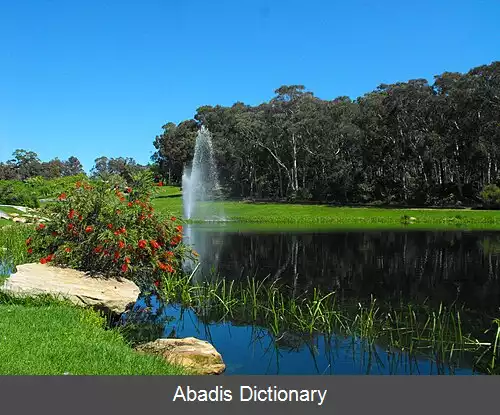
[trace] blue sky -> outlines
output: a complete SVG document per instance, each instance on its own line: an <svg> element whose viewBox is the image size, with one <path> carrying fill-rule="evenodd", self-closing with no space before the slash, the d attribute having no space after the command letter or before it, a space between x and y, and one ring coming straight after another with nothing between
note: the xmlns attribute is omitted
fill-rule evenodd
<svg viewBox="0 0 500 415"><path fill-rule="evenodd" d="M291 0L199 0L113 0L0 0L0 160L7 160L16 148L32 149L44 160L77 156L88 170L100 155L132 157L145 164L154 150L152 142L165 122L191 118L200 105L230 105L239 100L252 105L270 99L275 89L284 84L303 84L321 98L332 99L341 95L356 97L372 90L380 84L432 76L447 71L463 71L500 59L500 0L436 0L432 1L318 0L299 1Z"/></svg>

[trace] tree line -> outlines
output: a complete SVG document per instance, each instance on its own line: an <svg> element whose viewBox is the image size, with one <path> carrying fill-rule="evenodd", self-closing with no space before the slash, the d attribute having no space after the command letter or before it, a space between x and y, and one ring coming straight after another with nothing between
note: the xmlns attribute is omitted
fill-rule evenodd
<svg viewBox="0 0 500 415"><path fill-rule="evenodd" d="M5 162L0 162L0 180L10 180L25 181L37 177L41 177L45 179L53 179L86 174L81 163L77 157L71 156L66 160L62 160L55 158L46 162L41 161L36 152L22 149L18 149L12 154L13 158ZM132 158L126 158L122 157L112 158L102 156L95 159L94 165L90 171L90 176L105 178L113 175L120 176L126 180L130 178L135 173L142 170L149 169L156 173L155 166L150 165L146 166L140 165Z"/></svg>
<svg viewBox="0 0 500 415"><path fill-rule="evenodd" d="M242 198L327 201L341 203L415 204L424 205L476 204L481 201L481 189L490 184L498 184L500 179L500 61L474 68L466 73L448 72L435 76L432 84L423 78L390 84L382 84L375 90L355 99L343 96L329 101L317 98L301 84L279 87L270 101L254 106L238 102L231 106L205 106L198 108L194 118L177 124L170 122L163 126L163 132L153 140L156 151L152 158L161 173L171 184L180 184L184 167L192 160L196 135L201 125L205 125L211 132L222 185L227 196Z"/></svg>

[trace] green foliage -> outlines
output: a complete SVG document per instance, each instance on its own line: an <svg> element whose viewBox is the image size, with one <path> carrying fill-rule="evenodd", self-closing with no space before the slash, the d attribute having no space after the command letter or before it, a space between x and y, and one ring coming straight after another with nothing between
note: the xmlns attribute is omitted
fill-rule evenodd
<svg viewBox="0 0 500 415"><path fill-rule="evenodd" d="M6 180L4 181L0 181L0 204L15 205L36 208L40 206L37 194L34 190L24 184L23 182L11 180Z"/></svg>
<svg viewBox="0 0 500 415"><path fill-rule="evenodd" d="M23 206L34 208L38 208L40 205L39 199L54 197L63 192L73 187L75 183L87 179L84 174L73 176L69 176L52 179L47 179L43 177L39 176L30 177L24 181L16 180L0 180L0 204L7 204Z"/></svg>
<svg viewBox="0 0 500 415"><path fill-rule="evenodd" d="M500 209L500 188L494 184L490 184L483 189L481 193L481 197L486 207L492 209Z"/></svg>
<svg viewBox="0 0 500 415"><path fill-rule="evenodd" d="M79 181L86 180L86 176L83 174L70 176L51 179L47 179L39 176L29 178L25 182L26 187L36 194L38 198L49 198L54 197L63 192L67 191L74 186L75 183Z"/></svg>
<svg viewBox="0 0 500 415"><path fill-rule="evenodd" d="M49 222L37 224L32 236L26 241L31 259L44 263L51 262L60 265L106 275L122 275L142 284L158 284L169 274L180 272L181 261L190 252L182 242L182 225L179 225L175 217L165 217L154 212L149 199L147 177L137 177L137 189L128 187L122 189L110 186L105 182L97 182L92 185L86 182L77 182L74 188L60 195L57 202L49 205L45 213L49 218Z"/></svg>
<svg viewBox="0 0 500 415"><path fill-rule="evenodd" d="M269 101L255 106L246 105L240 102L228 107L220 105L199 107L193 119L164 125L162 134L156 137L154 143L156 150L153 159L170 184L180 183L184 165L192 161L196 134L201 125L206 126L212 134L215 157L220 171L220 181L226 193L235 198L251 198L268 200L325 201L345 204L382 202L388 204L440 206L475 205L481 188L499 179L500 148L497 144L500 134L498 110L500 106L500 61L472 69L466 73L444 73L435 77L433 85L424 79L380 85L376 90L354 100L344 96L329 100L319 99L301 85L282 86L275 91L276 96Z"/></svg>

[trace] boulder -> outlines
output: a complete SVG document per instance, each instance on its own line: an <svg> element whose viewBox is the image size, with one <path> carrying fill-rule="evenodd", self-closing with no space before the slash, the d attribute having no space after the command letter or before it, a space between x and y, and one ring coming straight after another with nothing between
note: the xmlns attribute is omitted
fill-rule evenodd
<svg viewBox="0 0 500 415"><path fill-rule="evenodd" d="M0 288L0 290L12 295L33 296L44 294L49 294L59 298L67 299L77 305L91 307L105 311L120 314L124 312L130 304L135 303L140 293L139 289L134 282L124 279L105 278L97 276L91 276L84 272L72 269L52 266L47 264L31 263L17 266L17 271L8 278Z"/></svg>
<svg viewBox="0 0 500 415"><path fill-rule="evenodd" d="M182 366L196 374L201 375L214 375L221 374L225 369L225 365L220 354L211 343L191 337L179 339L171 338L161 338L151 342L136 346L136 350L140 352L161 356L168 362L172 364Z"/></svg>

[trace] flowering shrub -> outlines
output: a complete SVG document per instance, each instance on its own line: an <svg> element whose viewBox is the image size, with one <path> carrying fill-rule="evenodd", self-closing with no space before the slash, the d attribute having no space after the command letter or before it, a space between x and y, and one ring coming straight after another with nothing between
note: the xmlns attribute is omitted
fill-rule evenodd
<svg viewBox="0 0 500 415"><path fill-rule="evenodd" d="M154 284L158 287L165 277L180 271L181 263L184 257L191 256L192 252L182 243L182 226L175 217L165 218L155 212L150 202L149 195L142 189L137 191L130 187L120 188L115 187L111 188L104 182L91 185L85 182L77 182L74 189L60 194L56 203L49 207L49 222L37 224L33 235L26 241L28 254L35 260L106 275L121 275L140 283Z"/></svg>

